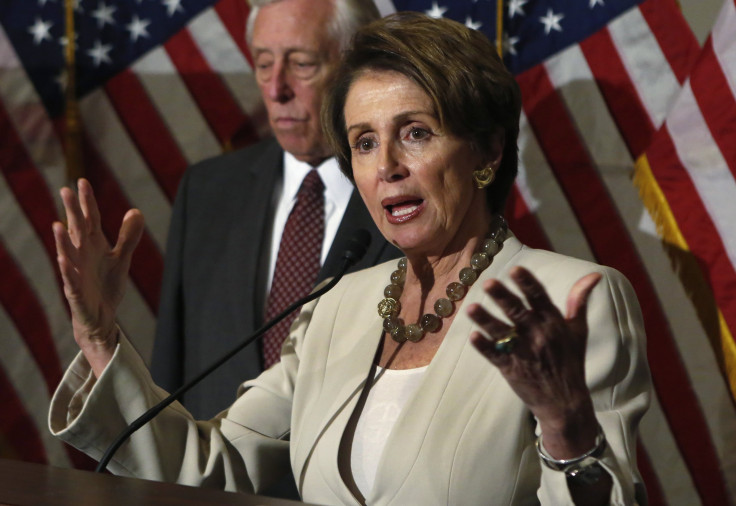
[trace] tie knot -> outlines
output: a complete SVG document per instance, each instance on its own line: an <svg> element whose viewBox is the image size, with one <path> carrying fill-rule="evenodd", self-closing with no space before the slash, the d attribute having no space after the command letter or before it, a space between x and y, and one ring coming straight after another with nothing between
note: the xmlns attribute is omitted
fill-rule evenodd
<svg viewBox="0 0 736 506"><path fill-rule="evenodd" d="M304 179L301 185L298 194L310 194L312 195L319 194L324 190L324 185L316 169L311 169Z"/></svg>

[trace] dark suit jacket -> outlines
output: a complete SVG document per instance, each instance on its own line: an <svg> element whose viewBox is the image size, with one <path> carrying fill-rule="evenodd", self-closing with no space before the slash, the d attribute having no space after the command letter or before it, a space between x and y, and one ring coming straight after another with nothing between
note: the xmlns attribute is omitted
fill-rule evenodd
<svg viewBox="0 0 736 506"><path fill-rule="evenodd" d="M174 206L168 240L152 366L153 379L170 392L200 372L246 337L262 323L273 210L274 189L282 176L283 151L273 139L256 145L202 162L189 168L181 181ZM196 418L210 418L233 403L238 384L261 373L260 347L255 344L243 350L184 396L184 403ZM399 252L387 243L375 226L358 193L354 191L327 258L319 276L320 280L333 274L340 264L342 241L358 228L365 228L371 232L372 242L364 258L353 270L370 266L398 256Z"/></svg>

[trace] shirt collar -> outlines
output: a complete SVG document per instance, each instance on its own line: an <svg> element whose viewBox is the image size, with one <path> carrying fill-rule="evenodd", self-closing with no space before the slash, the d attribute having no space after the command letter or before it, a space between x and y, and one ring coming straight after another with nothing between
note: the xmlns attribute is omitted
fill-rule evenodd
<svg viewBox="0 0 736 506"><path fill-rule="evenodd" d="M316 168L325 187L325 198L333 203L339 208L346 208L354 187L352 183L339 169L339 165L334 157L325 160ZM294 200L303 180L312 168L310 164L298 160L291 154L284 150L284 169L283 198L290 202Z"/></svg>

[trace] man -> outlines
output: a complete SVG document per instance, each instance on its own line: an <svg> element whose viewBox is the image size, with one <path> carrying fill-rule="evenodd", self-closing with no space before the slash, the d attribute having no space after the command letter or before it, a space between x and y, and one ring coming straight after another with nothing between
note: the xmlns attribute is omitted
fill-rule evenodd
<svg viewBox="0 0 736 506"><path fill-rule="evenodd" d="M289 257L279 249L298 191L307 174L316 170L324 186L324 237L315 272L320 274L309 285L333 274L339 265L345 239L361 227L370 231L373 238L369 251L356 268L363 268L397 256L399 251L388 245L376 229L357 192L340 172L323 139L319 116L323 91L340 54L358 27L380 16L371 0L253 0L248 23L248 40L255 64L255 75L275 138L195 165L186 172L178 191L170 228L152 367L155 381L171 391L196 375L264 323L272 279L279 278L277 257L283 262L308 253L300 249ZM185 404L196 418L210 418L233 402L238 384L261 373L264 359L262 349L255 344L242 351L185 396Z"/></svg>

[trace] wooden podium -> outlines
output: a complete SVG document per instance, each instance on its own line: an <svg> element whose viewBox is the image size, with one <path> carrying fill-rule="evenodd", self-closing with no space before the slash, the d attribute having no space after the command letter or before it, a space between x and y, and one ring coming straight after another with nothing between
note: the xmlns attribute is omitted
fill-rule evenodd
<svg viewBox="0 0 736 506"><path fill-rule="evenodd" d="M293 501L239 493L234 493L144 480L49 466L5 459L0 459L0 505L27 506L146 506L170 505L183 506L212 505L252 506L256 505L277 506L293 506L301 503Z"/></svg>

